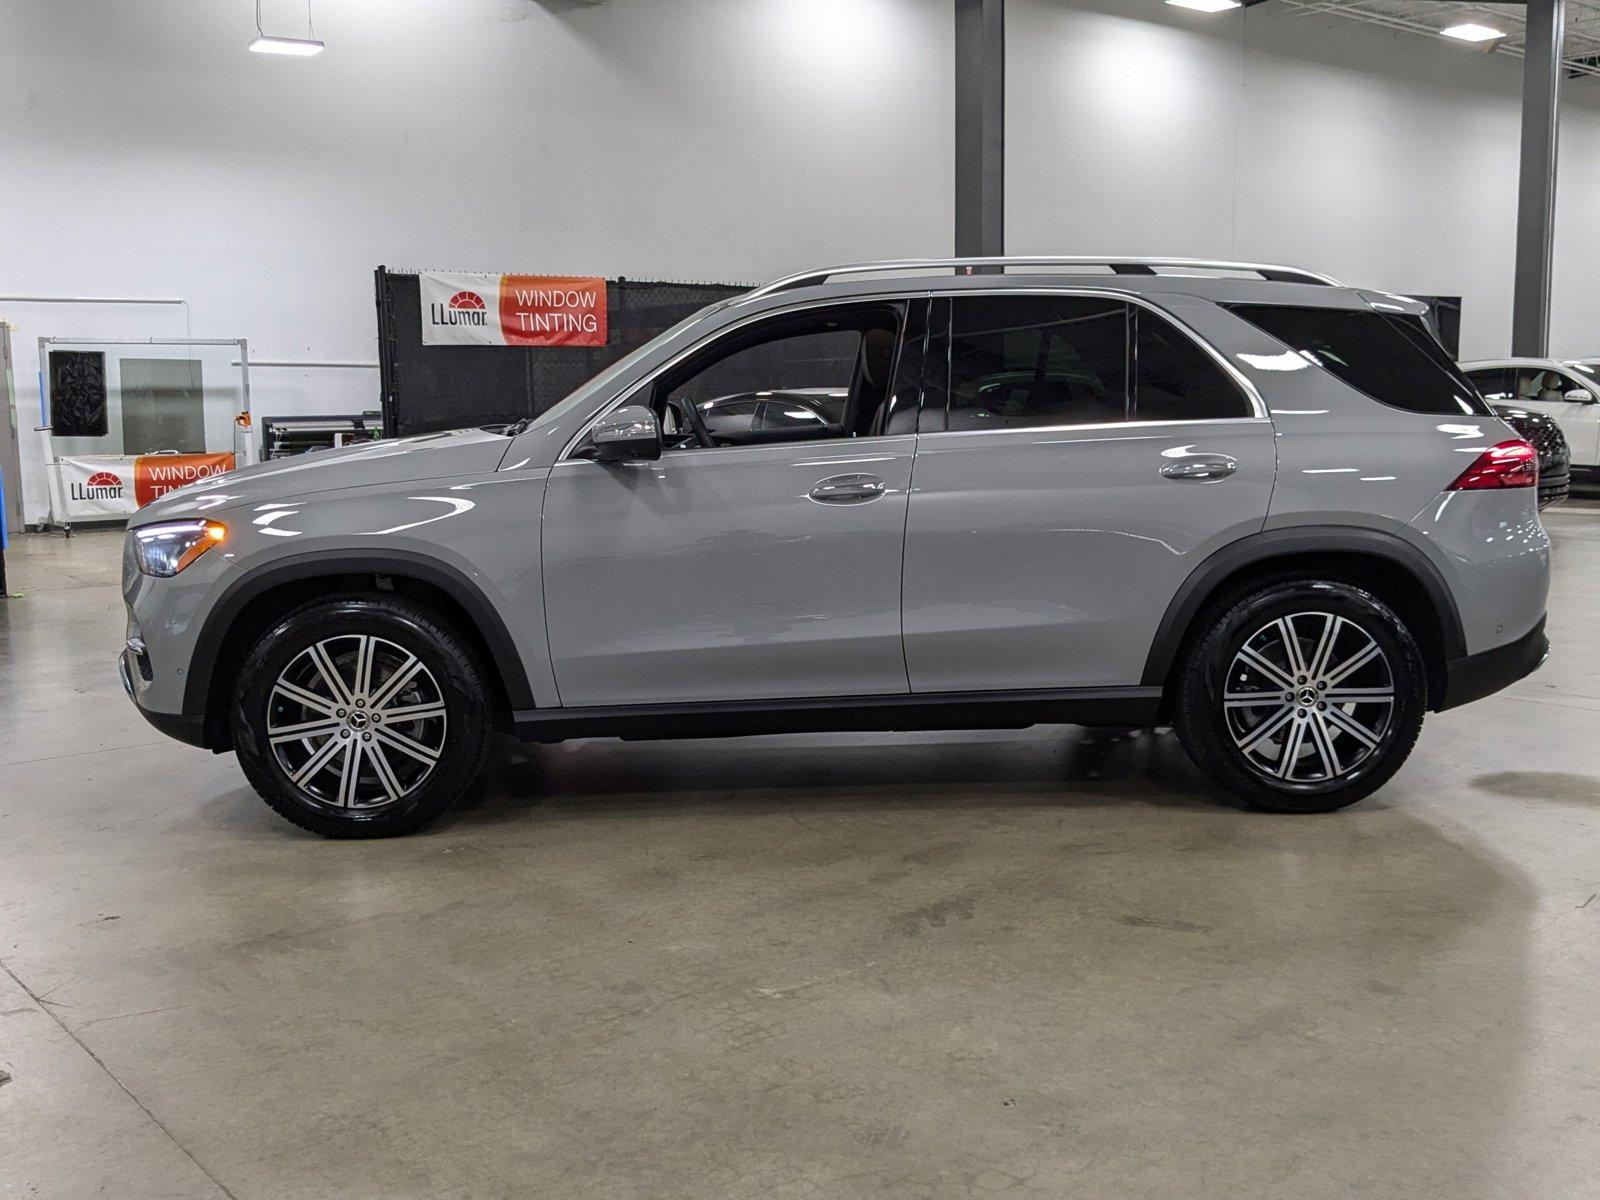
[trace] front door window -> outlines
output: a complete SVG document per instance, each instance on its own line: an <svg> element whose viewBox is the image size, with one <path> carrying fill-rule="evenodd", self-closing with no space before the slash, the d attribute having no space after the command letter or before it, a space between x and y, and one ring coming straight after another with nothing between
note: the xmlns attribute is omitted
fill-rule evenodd
<svg viewBox="0 0 1600 1200"><path fill-rule="evenodd" d="M905 314L903 303L869 303L780 315L733 333L656 383L651 402L663 421L669 451L864 437L881 430Z"/></svg>

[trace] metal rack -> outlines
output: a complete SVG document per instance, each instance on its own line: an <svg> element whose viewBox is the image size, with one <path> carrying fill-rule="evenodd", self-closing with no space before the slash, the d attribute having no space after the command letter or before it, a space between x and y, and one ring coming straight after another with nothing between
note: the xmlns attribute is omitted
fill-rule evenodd
<svg viewBox="0 0 1600 1200"><path fill-rule="evenodd" d="M382 437L383 417L381 410L358 414L268 417L262 420L262 457L264 461L288 457L320 449L336 448L362 442L377 440Z"/></svg>

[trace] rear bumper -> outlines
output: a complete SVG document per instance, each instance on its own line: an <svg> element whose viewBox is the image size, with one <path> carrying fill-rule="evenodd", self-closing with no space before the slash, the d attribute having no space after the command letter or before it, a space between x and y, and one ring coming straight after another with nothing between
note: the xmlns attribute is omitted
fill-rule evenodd
<svg viewBox="0 0 1600 1200"><path fill-rule="evenodd" d="M1541 617L1536 625L1521 638L1478 654L1465 656L1448 663L1446 690L1438 710L1449 709L1490 695L1529 675L1542 664L1550 648L1545 632L1545 618Z"/></svg>
<svg viewBox="0 0 1600 1200"><path fill-rule="evenodd" d="M135 654L131 647L118 656L118 674L124 690L139 712L154 728L171 738L201 748L205 747L203 719L184 715L155 712L141 704L133 682L136 665L130 661Z"/></svg>
<svg viewBox="0 0 1600 1200"><path fill-rule="evenodd" d="M1564 464L1556 468L1552 468L1548 473L1541 467L1537 490L1539 508L1543 509L1568 498L1570 490L1570 469Z"/></svg>

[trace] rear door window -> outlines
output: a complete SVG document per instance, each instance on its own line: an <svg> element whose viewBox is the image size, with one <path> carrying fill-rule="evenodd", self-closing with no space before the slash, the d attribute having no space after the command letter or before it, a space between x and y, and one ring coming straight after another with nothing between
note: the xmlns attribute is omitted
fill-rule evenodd
<svg viewBox="0 0 1600 1200"><path fill-rule="evenodd" d="M1474 370L1467 372L1468 377L1484 398L1490 402L1507 403L1514 401L1516 397L1513 381L1513 371L1508 368L1490 368Z"/></svg>
<svg viewBox="0 0 1600 1200"><path fill-rule="evenodd" d="M1128 306L1124 302L1084 296L998 295L954 299L950 338L950 377L946 429L972 431L1121 422L1128 417Z"/></svg>
<svg viewBox="0 0 1600 1200"><path fill-rule="evenodd" d="M1235 381L1195 341L1157 313L1136 306L1131 310L1134 327L1134 419L1147 421L1211 420L1254 416L1250 402Z"/></svg>
<svg viewBox="0 0 1600 1200"><path fill-rule="evenodd" d="M1381 403L1411 412L1443 415L1488 414L1488 407L1419 318L1364 310L1276 305L1243 304L1227 306L1232 312L1281 341L1308 360Z"/></svg>

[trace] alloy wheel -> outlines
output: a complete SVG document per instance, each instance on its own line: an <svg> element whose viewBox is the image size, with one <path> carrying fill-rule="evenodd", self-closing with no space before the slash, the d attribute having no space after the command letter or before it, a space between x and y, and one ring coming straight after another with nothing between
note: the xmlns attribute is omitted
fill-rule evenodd
<svg viewBox="0 0 1600 1200"><path fill-rule="evenodd" d="M278 765L294 786L316 803L351 810L371 810L393 804L417 789L433 772L443 752L448 730L446 703L438 681L417 656L391 641L366 635L342 635L318 641L298 654L280 673L268 698L267 736Z"/></svg>
<svg viewBox="0 0 1600 1200"><path fill-rule="evenodd" d="M1253 770L1272 781L1294 785L1321 785L1336 782L1360 770L1385 742L1397 696L1390 662L1379 643L1359 624L1329 612L1301 612L1274 619L1247 638L1231 662L1221 702L1227 728L1239 753Z"/></svg>

